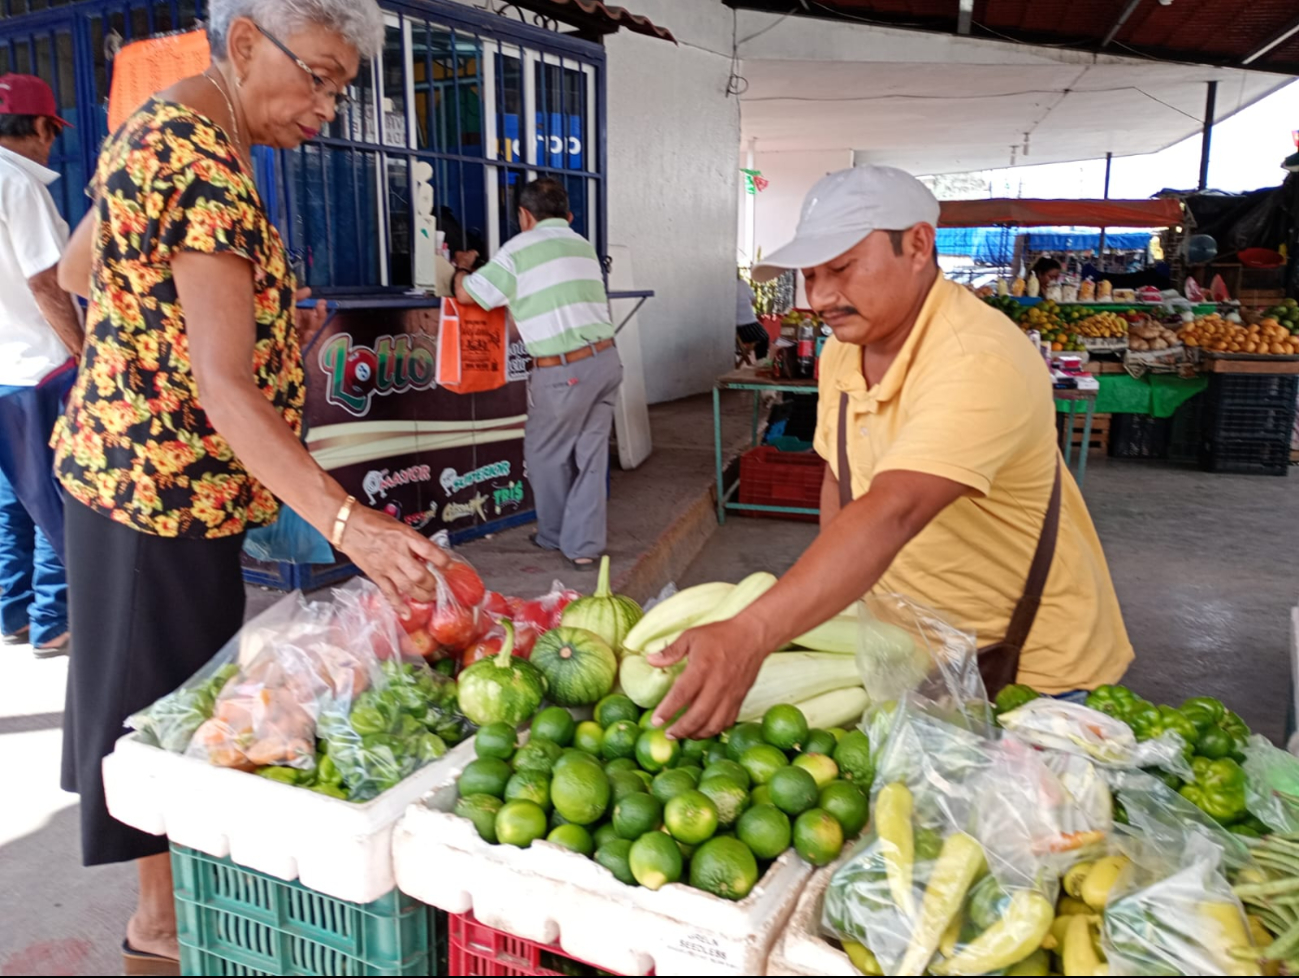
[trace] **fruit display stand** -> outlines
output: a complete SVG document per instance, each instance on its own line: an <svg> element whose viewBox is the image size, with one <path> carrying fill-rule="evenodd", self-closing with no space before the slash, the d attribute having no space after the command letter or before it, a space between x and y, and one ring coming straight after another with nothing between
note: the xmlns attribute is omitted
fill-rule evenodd
<svg viewBox="0 0 1299 978"><path fill-rule="evenodd" d="M229 857L237 864L285 880L295 880L329 897L364 904L386 896L395 886L392 859L393 826L408 806L472 757L472 742L463 743L369 802L357 803L329 796L151 746L132 733L121 738L102 764L108 810L116 819L147 833L169 836L173 843L217 857Z"/></svg>
<svg viewBox="0 0 1299 978"><path fill-rule="evenodd" d="M821 931L822 901L831 877L849 857L845 856L833 863L816 871L803 889L788 923L770 953L766 975L773 976L849 975L856 972L846 953L826 940Z"/></svg>
<svg viewBox="0 0 1299 978"><path fill-rule="evenodd" d="M779 856L747 897L735 903L681 884L668 884L657 890L628 887L591 859L540 839L526 849L485 843L471 822L453 814L459 771L443 772L448 777L420 803L411 805L398 824L392 841L398 888L415 898L452 914L473 913L478 921L519 938L560 949L567 955L622 975L755 975L764 973L767 956L812 870L792 849Z"/></svg>

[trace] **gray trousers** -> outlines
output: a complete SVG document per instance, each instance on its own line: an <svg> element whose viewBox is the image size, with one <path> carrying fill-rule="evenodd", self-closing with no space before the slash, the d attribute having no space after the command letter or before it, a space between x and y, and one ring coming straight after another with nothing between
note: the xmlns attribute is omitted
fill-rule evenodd
<svg viewBox="0 0 1299 978"><path fill-rule="evenodd" d="M624 373L617 349L613 347L569 365L534 369L529 378L529 407L524 444L527 472L534 494L538 525L537 542L541 547L562 551L569 559L598 558L604 551L606 539L609 442L613 424L616 395Z"/></svg>

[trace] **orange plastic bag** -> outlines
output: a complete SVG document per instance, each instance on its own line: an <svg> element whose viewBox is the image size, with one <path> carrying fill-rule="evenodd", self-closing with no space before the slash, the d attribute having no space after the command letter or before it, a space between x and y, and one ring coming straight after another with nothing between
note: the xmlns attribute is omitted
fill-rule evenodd
<svg viewBox="0 0 1299 978"><path fill-rule="evenodd" d="M508 345L505 309L485 310L474 304L462 305L451 298L442 299L437 356L437 384L459 394L488 391L503 387L507 382L507 363Z"/></svg>

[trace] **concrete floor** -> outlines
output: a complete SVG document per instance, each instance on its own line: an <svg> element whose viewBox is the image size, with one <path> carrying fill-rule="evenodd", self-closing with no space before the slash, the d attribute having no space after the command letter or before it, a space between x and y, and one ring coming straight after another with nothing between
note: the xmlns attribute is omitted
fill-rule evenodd
<svg viewBox="0 0 1299 978"><path fill-rule="evenodd" d="M1103 538L1139 659L1129 678L1148 697L1175 701L1192 693L1220 694L1257 729L1276 740L1284 736L1289 689L1288 610L1299 598L1296 580L1299 514L1299 471L1287 479L1218 476L1149 464L1097 462L1088 470L1087 497ZM131 867L80 868L75 796L65 795L57 784L65 660L36 662L26 648L0 649L0 766L6 787L0 795L0 975L103 975L120 973L118 945L135 897ZM684 584L713 579L736 580L755 569L785 570L816 531L810 524L734 519L718 531L707 495L713 474L711 401L699 398L653 409L656 454L636 473L615 473L610 513L610 548L623 589L644 599L672 578ZM525 595L545 591L554 577L589 588L594 578L575 574L558 557L529 547L524 529L465 548L492 587ZM724 434L729 454L746 440L750 421L746 402L729 403ZM249 614L278 596L252 590Z"/></svg>

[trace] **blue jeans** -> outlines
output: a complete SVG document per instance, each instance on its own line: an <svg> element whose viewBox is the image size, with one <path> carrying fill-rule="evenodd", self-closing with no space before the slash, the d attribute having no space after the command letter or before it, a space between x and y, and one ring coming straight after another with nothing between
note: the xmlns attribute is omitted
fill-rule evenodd
<svg viewBox="0 0 1299 978"><path fill-rule="evenodd" d="M1084 704L1091 691L1086 689L1078 689L1059 694L1051 694L1051 698L1079 704Z"/></svg>
<svg viewBox="0 0 1299 978"><path fill-rule="evenodd" d="M13 634L30 625L30 642L38 646L58 637L68 629L67 590L64 567L47 537L35 524L4 475L0 470L0 633Z"/></svg>

